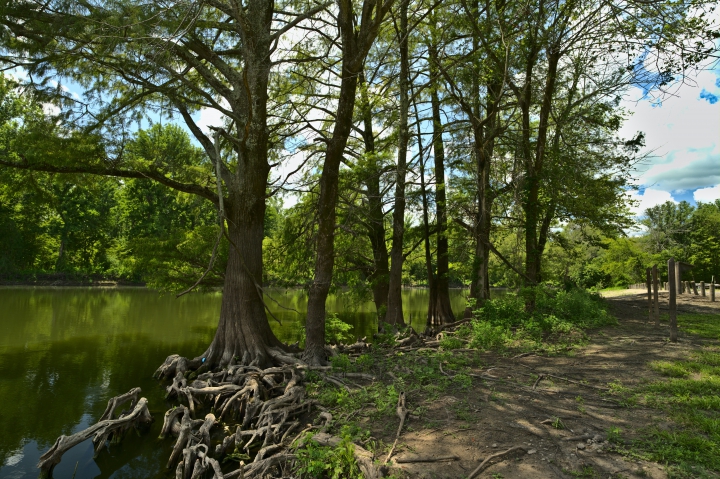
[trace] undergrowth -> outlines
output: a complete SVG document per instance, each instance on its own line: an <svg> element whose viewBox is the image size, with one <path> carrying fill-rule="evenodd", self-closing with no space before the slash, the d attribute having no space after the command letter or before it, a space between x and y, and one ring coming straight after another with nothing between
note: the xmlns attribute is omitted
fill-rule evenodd
<svg viewBox="0 0 720 479"><path fill-rule="evenodd" d="M501 350L507 348L526 350L542 349L548 352L554 352L583 343L586 339L585 330L618 323L609 313L606 303L598 294L575 288L568 290L556 289L544 286L533 288L526 288L515 294L511 293L501 297L489 300L474 312L475 318L471 323L459 329L456 336L469 340L468 346L472 348ZM534 300L535 308L530 312L526 311L526 304Z"/></svg>
<svg viewBox="0 0 720 479"><path fill-rule="evenodd" d="M295 471L300 478L315 479L362 479L362 475L354 457L352 438L350 434L343 434L341 442L335 447L323 447L311 441L312 433L305 437L304 446L296 451L297 463Z"/></svg>

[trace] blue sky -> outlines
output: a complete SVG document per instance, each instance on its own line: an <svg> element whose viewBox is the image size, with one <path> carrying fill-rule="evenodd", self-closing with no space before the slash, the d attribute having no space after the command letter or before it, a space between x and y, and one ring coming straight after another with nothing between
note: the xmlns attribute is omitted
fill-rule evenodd
<svg viewBox="0 0 720 479"><path fill-rule="evenodd" d="M646 151L652 151L652 157L636 169L638 191L629 195L640 203L632 209L639 215L647 208L669 201L678 202L684 200L694 204L698 201L708 202L720 198L720 66L712 70L702 71L696 76L687 79L684 84L674 86L660 100L647 98L639 87L631 90L622 105L633 114L623 127L622 136L629 137L638 130L646 132Z"/></svg>

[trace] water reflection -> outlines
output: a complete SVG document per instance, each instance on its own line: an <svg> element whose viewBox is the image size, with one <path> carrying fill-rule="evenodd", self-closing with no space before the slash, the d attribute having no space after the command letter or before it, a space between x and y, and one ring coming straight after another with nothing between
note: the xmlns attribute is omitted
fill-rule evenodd
<svg viewBox="0 0 720 479"><path fill-rule="evenodd" d="M37 288L0 288L0 429L0 477L10 479L36 478L38 457L62 434L69 435L90 425L101 415L110 397L140 385L155 418L160 419L168 407L161 388L150 375L169 353L191 356L199 355L212 339L220 307L220 293L187 295L179 299L143 289ZM88 441L65 454L54 475L58 478L72 477L77 463L76 479L97 478L161 478L167 475L163 468L171 449L171 441L158 441L161 420L157 420L147 434L119 443L93 460L92 443ZM298 339L307 300L302 291L275 291L269 292L283 307L298 310L301 314L284 309L269 300L268 305L280 324L271 319L272 328L283 342L293 342ZM328 310L354 326L355 337L370 336L378 326L373 303L353 304L345 295L328 298ZM404 291L403 300L406 314L416 329L423 329L427 295L425 290ZM453 291L453 309L459 313L465 305L461 291Z"/></svg>

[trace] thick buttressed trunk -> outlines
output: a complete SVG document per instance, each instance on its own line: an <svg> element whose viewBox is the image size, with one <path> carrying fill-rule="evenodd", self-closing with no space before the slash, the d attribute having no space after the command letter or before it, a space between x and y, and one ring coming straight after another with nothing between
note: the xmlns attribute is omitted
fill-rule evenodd
<svg viewBox="0 0 720 479"><path fill-rule="evenodd" d="M208 366L225 366L234 358L238 361L257 361L260 366L268 366L274 362L273 358L283 351L283 346L270 329L261 292L259 288L262 280L262 255L263 225L265 209L264 186L263 193L252 200L239 204L231 201L227 207L229 248L219 323L215 336L210 346L203 356Z"/></svg>
<svg viewBox="0 0 720 479"><path fill-rule="evenodd" d="M433 122L433 143L436 190L435 200L436 206L437 240L437 272L435 280L434 301L430 301L434 308L433 315L437 323L441 325L454 322L455 318L451 306L449 292L449 272L446 199L444 168L445 159L443 137L443 127L440 114L440 104L436 87L431 90L431 103ZM437 61L434 47L430 49L431 62Z"/></svg>
<svg viewBox="0 0 720 479"><path fill-rule="evenodd" d="M219 157L219 146L209 144L206 137L203 143L205 149L216 164L227 191L225 211L229 248L219 323L214 339L204 355L204 367L225 366L233 359L265 366L279 362L283 354L282 344L274 335L268 323L261 288L263 267L262 248L267 180L270 169L267 157L268 145L267 114L267 87L271 66L270 53L272 15L273 7L272 2L251 2L248 7L247 26L253 48L246 49L243 81L244 87L237 90L241 96L230 105L236 120L236 138L243 138L242 142L231 143L238 160L233 172ZM202 133L196 132L196 136L203 138Z"/></svg>
<svg viewBox="0 0 720 479"><path fill-rule="evenodd" d="M375 144L372 123L372 113L367 96L366 88L362 87L361 92L363 123L363 138L368 164L365 173L366 196L368 204L368 212L365 227L370 241L373 254L373 262L374 270L367 278L371 286L378 319L383 320L386 314L389 288L389 258L387 246L385 239L385 230L382 197L380 189L380 170L375 149Z"/></svg>
<svg viewBox="0 0 720 479"><path fill-rule="evenodd" d="M393 327L405 326L402 302L402 269L404 260L403 247L406 198L405 200L405 185L407 153L409 138L408 120L409 102L409 69L408 46L408 0L401 0L400 7L400 27L398 32L400 56L399 99L398 151L394 210L393 215L393 227L387 310L385 321Z"/></svg>

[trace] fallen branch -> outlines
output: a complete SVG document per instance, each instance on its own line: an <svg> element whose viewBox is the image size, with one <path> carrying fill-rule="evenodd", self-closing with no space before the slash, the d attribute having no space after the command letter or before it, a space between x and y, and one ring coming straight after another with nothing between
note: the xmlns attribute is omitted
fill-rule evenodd
<svg viewBox="0 0 720 479"><path fill-rule="evenodd" d="M394 451L399 438L400 434L408 413L405 403L405 392L400 392L396 412L400 420L399 427L397 431L395 440L383 464L387 464L392 455Z"/></svg>
<svg viewBox="0 0 720 479"><path fill-rule="evenodd" d="M528 452L525 448L521 446L515 446L505 451L494 454L488 457L474 470L468 475L468 479L475 477L488 467L491 460L506 456L513 452L521 450L524 452Z"/></svg>
<svg viewBox="0 0 720 479"><path fill-rule="evenodd" d="M431 456L402 457L397 457L394 461L399 464L407 463L430 462L439 462L444 461L459 460L458 456L451 455L449 456L439 456L435 457Z"/></svg>

